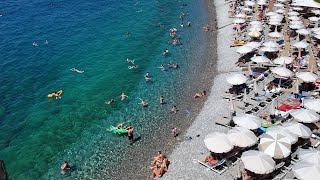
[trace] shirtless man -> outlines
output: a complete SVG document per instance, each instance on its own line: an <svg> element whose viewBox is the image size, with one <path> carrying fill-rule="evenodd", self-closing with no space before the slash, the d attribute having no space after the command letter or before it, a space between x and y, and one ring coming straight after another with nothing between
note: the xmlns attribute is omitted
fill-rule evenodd
<svg viewBox="0 0 320 180"><path fill-rule="evenodd" d="M144 102L144 99L140 99L141 101L141 103L140 104L144 107L148 106L148 104L145 100Z"/></svg>
<svg viewBox="0 0 320 180"><path fill-rule="evenodd" d="M125 95L125 93L123 91L119 98L121 99L121 101L125 99L125 98L129 98L129 96Z"/></svg>
<svg viewBox="0 0 320 180"><path fill-rule="evenodd" d="M134 128L131 126L130 126L126 128L128 134L128 138L130 145L132 145L134 140Z"/></svg>
<svg viewBox="0 0 320 180"><path fill-rule="evenodd" d="M177 113L177 109L176 106L173 106L171 110L171 112L175 113L176 114Z"/></svg>
<svg viewBox="0 0 320 180"><path fill-rule="evenodd" d="M200 93L196 93L193 98L198 98L206 95L206 91L204 91Z"/></svg>
<svg viewBox="0 0 320 180"><path fill-rule="evenodd" d="M125 123L125 121L122 122L115 127L118 129L120 129L124 127Z"/></svg>

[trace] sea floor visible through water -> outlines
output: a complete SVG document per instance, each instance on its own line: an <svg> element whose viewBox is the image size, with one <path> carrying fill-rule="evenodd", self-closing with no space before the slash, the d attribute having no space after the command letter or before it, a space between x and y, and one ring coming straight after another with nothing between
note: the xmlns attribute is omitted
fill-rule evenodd
<svg viewBox="0 0 320 180"><path fill-rule="evenodd" d="M146 179L150 177L149 162L158 149L168 154L176 143L184 140L183 133L185 129L189 127L204 103L205 99L193 99L192 96L197 92L210 89L215 70L214 54L215 50L215 32L203 32L202 26L212 21L208 16L207 8L208 4L203 0L194 1L188 0L178 1L158 3L137 2L139 7L130 16L146 11L160 11L150 15L162 17L167 19L146 20L142 22L136 22L141 26L146 27L143 34L139 34L139 27L131 31L129 26L119 32L106 33L103 37L104 41L108 39L112 42L110 35L119 36L121 43L105 47L97 35L85 34L91 31L80 31L74 39L89 36L97 41L93 47L84 47L80 44L81 50L77 55L67 54L68 49L61 50L65 45L57 48L50 38L48 45L53 46L49 53L41 51L46 47L41 44L38 52L27 58L26 68L32 68L31 73L23 69L23 73L16 76L24 81L14 88L15 94L27 91L36 91L39 86L39 91L35 94L23 94L23 98L32 102L16 99L13 105L6 105L11 95L0 97L4 104L4 115L0 115L0 131L10 125L12 137L3 136L1 140L0 158L6 160L7 168L12 179ZM130 146L126 136L115 135L107 130L110 125L115 125L124 119L135 128L135 143ZM31 99L36 95L43 94L54 88L63 88L64 92L61 100L47 100L43 98ZM177 46L170 45L165 41L170 40L168 30L173 27L177 27L183 45ZM15 80L6 69L1 81L7 84L1 88L1 92L7 91ZM76 170L70 173L61 174L59 168L62 162L68 158ZM73 67L75 63L69 61L63 62L61 59L72 58L84 72L83 74L70 74L69 68ZM132 57L140 65L139 69L129 70L125 61L125 57ZM179 28L179 17L181 12L186 13L184 22L191 21L192 27ZM180 68L161 71L159 66L169 62L178 63ZM23 101L23 105L30 108L22 112L13 109L19 101ZM180 133L175 139L170 133L170 127L176 127ZM144 98L149 103L149 107L144 108L139 105L139 98ZM121 102L118 97L122 91L126 92L130 98ZM145 82L143 76L149 70L153 82ZM53 58L36 65L35 60L39 61L46 54ZM14 61L3 62L1 70L13 66ZM63 79L51 72L54 68L59 69L63 68L67 69L58 73ZM117 101L108 107L103 101L113 98ZM48 77L50 84L43 86L44 81L36 80L42 77ZM164 58L162 54L164 48L169 48L170 56ZM51 77L41 70L48 63ZM174 104L179 109L177 114L169 113ZM164 95L166 104L160 105L159 100L160 95ZM121 59L121 63L112 61L107 58ZM126 31L131 33L129 37L122 37ZM121 14L111 15L110 19L117 18ZM87 2L90 8L96 2ZM88 23L93 28L99 24ZM103 32L103 26L99 25L99 31ZM13 122L7 123L16 117L20 117ZM80 41L80 43L85 43L88 38ZM27 75L34 78L24 79ZM83 61L75 61L84 58L88 58ZM58 2L51 6L59 6ZM101 50L94 53L95 48ZM160 24L150 24L158 21ZM109 54L101 56L102 52ZM125 49L132 47L129 52ZM39 73L35 77L32 73ZM94 15L100 18L99 13ZM151 38L142 38L149 35ZM60 63L55 65L52 61ZM123 48L122 43L127 43ZM16 66L17 71L21 70ZM64 57L58 55L62 53ZM73 47L77 46L74 42Z"/></svg>

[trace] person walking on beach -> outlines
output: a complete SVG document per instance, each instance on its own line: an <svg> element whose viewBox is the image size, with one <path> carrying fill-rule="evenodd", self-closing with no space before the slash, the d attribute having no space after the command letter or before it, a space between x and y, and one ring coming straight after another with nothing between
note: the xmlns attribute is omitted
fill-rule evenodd
<svg viewBox="0 0 320 180"><path fill-rule="evenodd" d="M160 104L164 104L164 97L162 96L160 96Z"/></svg>
<svg viewBox="0 0 320 180"><path fill-rule="evenodd" d="M174 137L178 136L177 135L177 128L173 127L172 129L171 127L171 133L173 136Z"/></svg>
<svg viewBox="0 0 320 180"><path fill-rule="evenodd" d="M122 92L122 94L120 96L121 101L125 99L125 98L129 98L130 97L124 94L126 93Z"/></svg>
<svg viewBox="0 0 320 180"><path fill-rule="evenodd" d="M134 141L134 128L132 126L128 126L126 129L128 134L128 138L130 145L132 145Z"/></svg>
<svg viewBox="0 0 320 180"><path fill-rule="evenodd" d="M177 113L177 109L176 106L173 106L171 110L171 112L175 113L176 114Z"/></svg>

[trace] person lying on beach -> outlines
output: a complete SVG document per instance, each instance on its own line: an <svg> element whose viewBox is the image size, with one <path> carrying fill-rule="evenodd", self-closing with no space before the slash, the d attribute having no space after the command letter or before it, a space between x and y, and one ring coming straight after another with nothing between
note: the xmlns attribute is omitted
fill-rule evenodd
<svg viewBox="0 0 320 180"><path fill-rule="evenodd" d="M79 73L83 73L85 71L82 71L78 70L76 67L69 70Z"/></svg>
<svg viewBox="0 0 320 180"><path fill-rule="evenodd" d="M192 97L195 98L199 98L206 95L206 91L204 91L202 92L197 93Z"/></svg>
<svg viewBox="0 0 320 180"><path fill-rule="evenodd" d="M123 91L119 98L122 100L126 99L124 98L129 98L129 96L125 95L125 93Z"/></svg>
<svg viewBox="0 0 320 180"><path fill-rule="evenodd" d="M152 167L151 166L152 174L152 178L156 177L160 177L159 178L163 176L163 175L167 170L165 163L164 161L162 164L158 164Z"/></svg>
<svg viewBox="0 0 320 180"><path fill-rule="evenodd" d="M204 163L205 163L210 166L214 166L214 165L218 164L219 160L216 158L210 153L210 155L206 157Z"/></svg>
<svg viewBox="0 0 320 180"><path fill-rule="evenodd" d="M124 127L125 123L125 121L122 122L115 127L118 129L120 129Z"/></svg>
<svg viewBox="0 0 320 180"><path fill-rule="evenodd" d="M116 101L113 99L112 99L108 101L105 101L105 104L111 104Z"/></svg>
<svg viewBox="0 0 320 180"><path fill-rule="evenodd" d="M206 24L203 28L204 31L207 32L209 31L209 24Z"/></svg>

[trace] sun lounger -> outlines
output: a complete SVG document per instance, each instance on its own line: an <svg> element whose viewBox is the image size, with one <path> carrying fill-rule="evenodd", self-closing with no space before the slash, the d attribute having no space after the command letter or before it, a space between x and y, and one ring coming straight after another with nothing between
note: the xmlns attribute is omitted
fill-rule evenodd
<svg viewBox="0 0 320 180"><path fill-rule="evenodd" d="M223 159L219 161L216 165L212 166L208 165L208 164L203 162L199 160L197 160L199 164L203 165L204 166L210 170L215 172L221 175L221 174L225 172L228 168L224 166L224 164L226 161L227 160Z"/></svg>

